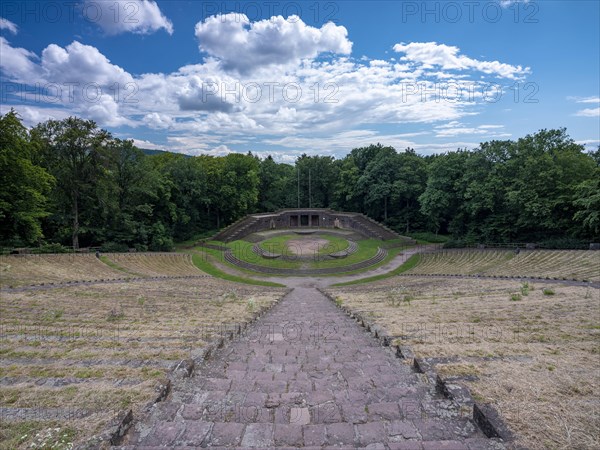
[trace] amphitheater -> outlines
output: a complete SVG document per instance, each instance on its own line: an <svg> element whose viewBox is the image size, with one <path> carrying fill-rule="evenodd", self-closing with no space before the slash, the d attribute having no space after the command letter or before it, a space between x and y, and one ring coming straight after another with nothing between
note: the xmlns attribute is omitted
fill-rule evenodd
<svg viewBox="0 0 600 450"><path fill-rule="evenodd" d="M597 409L600 392L597 368L600 304L600 251L575 251L478 249L446 250L402 236L363 215L326 209L288 209L266 214L249 214L211 238L168 253L125 253L0 256L0 414L0 438L3 448L286 448L481 449L526 448L596 448L600 443ZM559 417L564 427L552 426Z"/></svg>

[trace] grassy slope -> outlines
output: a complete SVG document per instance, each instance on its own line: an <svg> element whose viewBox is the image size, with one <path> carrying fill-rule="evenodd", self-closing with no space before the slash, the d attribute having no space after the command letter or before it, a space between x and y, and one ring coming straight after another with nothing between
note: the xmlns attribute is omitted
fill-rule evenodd
<svg viewBox="0 0 600 450"><path fill-rule="evenodd" d="M402 265L395 269L385 274L378 275L358 280L335 284L334 286L343 286L360 284L373 282L394 276L407 271L411 269L417 265L420 259L420 254L416 254L408 258Z"/></svg>
<svg viewBox="0 0 600 450"><path fill-rule="evenodd" d="M202 248L201 250L197 251L192 254L192 260L197 267L204 272L215 277L234 282L263 286L278 287L284 287L282 284L276 283L237 276L224 272L216 267L210 260L222 260L222 252L210 249Z"/></svg>

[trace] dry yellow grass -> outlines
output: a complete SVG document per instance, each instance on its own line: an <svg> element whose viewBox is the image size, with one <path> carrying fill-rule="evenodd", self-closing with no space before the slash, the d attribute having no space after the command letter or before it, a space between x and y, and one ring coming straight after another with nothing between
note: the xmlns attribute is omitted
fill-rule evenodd
<svg viewBox="0 0 600 450"><path fill-rule="evenodd" d="M454 249L422 254L419 263L407 273L414 274L443 274L519 276L545 278L570 279L588 281L600 281L600 252L587 250L522 250L518 255L510 250Z"/></svg>
<svg viewBox="0 0 600 450"><path fill-rule="evenodd" d="M6 255L0 256L0 287L18 287L43 283L57 283L73 281L92 281L134 277L183 276L192 276L205 275L192 262L191 255L178 253L143 253L121 254L114 253L102 255L102 260L96 258L95 254L54 254L32 255Z"/></svg>
<svg viewBox="0 0 600 450"><path fill-rule="evenodd" d="M155 386L179 360L195 355L213 338L249 319L258 311L280 298L286 290L235 284L209 278L127 282L118 284L102 284L17 292L3 292L0 301L0 407L5 408L6 419L22 407L22 420L3 420L0 426L0 441L9 448L69 448L70 443L79 442L100 431L119 409L133 408L135 412L156 396Z"/></svg>
<svg viewBox="0 0 600 450"><path fill-rule="evenodd" d="M109 261L131 273L140 276L175 276L202 275L203 273L194 265L190 254L174 253L110 253L104 255Z"/></svg>
<svg viewBox="0 0 600 450"><path fill-rule="evenodd" d="M369 285L330 289L329 293L355 311L360 311L385 328L403 344L411 346L417 357L450 357L435 367L442 376L476 376L476 381L464 381L478 400L492 403L519 438L519 442L530 448L586 449L600 448L600 290L593 287L497 280L395 277Z"/></svg>
<svg viewBox="0 0 600 450"><path fill-rule="evenodd" d="M43 283L73 281L109 279L116 279L124 276L123 272L114 269L101 262L94 254L46 254L42 255L6 255L0 256L0 287L15 287Z"/></svg>

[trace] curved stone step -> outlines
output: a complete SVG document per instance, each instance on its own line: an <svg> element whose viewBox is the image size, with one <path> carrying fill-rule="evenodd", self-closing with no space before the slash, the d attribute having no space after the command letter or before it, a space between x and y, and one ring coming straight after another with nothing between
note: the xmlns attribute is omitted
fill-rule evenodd
<svg viewBox="0 0 600 450"><path fill-rule="evenodd" d="M386 249L379 247L377 252L373 257L357 263L338 267L308 269L288 268L283 268L267 267L243 261L237 258L230 249L224 253L224 259L228 262L239 267L256 272L268 274L287 275L320 275L341 273L364 269L380 262L385 259L388 253Z"/></svg>

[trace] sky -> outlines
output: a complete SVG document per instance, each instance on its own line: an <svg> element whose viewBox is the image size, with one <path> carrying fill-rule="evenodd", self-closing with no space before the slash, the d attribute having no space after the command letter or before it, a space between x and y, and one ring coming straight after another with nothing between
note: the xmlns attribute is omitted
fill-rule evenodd
<svg viewBox="0 0 600 450"><path fill-rule="evenodd" d="M343 157L353 148L379 143L403 150L410 146L423 155L476 147L483 141L516 139L543 129L566 127L568 135L591 151L600 145L600 1L501 0L473 1L291 1L281 0L249 1L115 0L3 1L0 5L0 114L14 108L28 127L46 120L76 116L91 120L121 139L133 139L138 147L190 154L224 155L235 152L271 155L280 162L293 162L301 153Z"/></svg>

